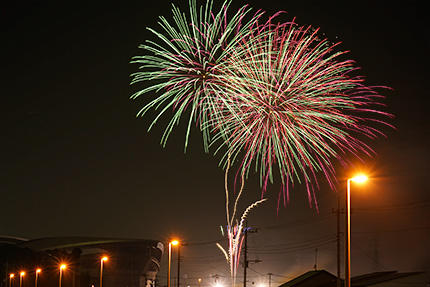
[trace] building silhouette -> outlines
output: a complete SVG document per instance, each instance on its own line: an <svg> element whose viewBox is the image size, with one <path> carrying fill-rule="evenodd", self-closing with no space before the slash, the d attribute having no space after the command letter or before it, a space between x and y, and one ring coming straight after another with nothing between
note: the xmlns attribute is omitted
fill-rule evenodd
<svg viewBox="0 0 430 287"><path fill-rule="evenodd" d="M41 268L42 270L38 277L37 287L59 287L59 267L62 262L68 265L62 274L61 287L100 287L100 268L102 256L108 256L109 260L103 264L103 287L142 287L154 285L156 275L159 270L164 247L160 241L154 240L85 237L55 237L30 240L13 237L0 237L0 287L36 287L36 268ZM20 271L25 271L25 276L20 277ZM10 276L11 273L16 274L11 280Z"/></svg>

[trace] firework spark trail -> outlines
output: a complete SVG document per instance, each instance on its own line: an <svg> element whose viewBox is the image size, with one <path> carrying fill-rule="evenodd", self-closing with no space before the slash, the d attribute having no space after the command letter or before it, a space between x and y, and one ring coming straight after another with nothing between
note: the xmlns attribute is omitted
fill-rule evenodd
<svg viewBox="0 0 430 287"><path fill-rule="evenodd" d="M260 183L263 188L263 194L277 169L283 186L282 190L288 191L288 184L297 181L306 185L310 202L315 199L314 190L318 188L317 173L322 172L330 185L334 188L335 172L332 164L335 159L342 159L347 152L360 158L361 154L372 155L374 150L356 135L364 136L372 139L383 134L371 123L390 125L378 117L389 117L390 115L378 109L380 96L372 87L365 86L363 78L351 75L357 69L352 60L339 60L346 52L334 50L338 44L330 44L327 40L318 38L318 29L313 30L309 27L298 27L294 22L273 25L270 21L255 29L257 37L251 37L245 42L239 43L237 49L231 50L227 61L218 67L220 74L227 78L222 85L217 85L219 98L217 102L219 106L210 112L217 113L215 121L209 121L208 128L220 133L214 136L214 142L219 144L216 153L225 148L225 154L222 161L226 161L227 154L231 156L232 161L238 161L240 166L239 170L248 176L252 165L260 172Z"/></svg>
<svg viewBox="0 0 430 287"><path fill-rule="evenodd" d="M209 0L206 4L198 9L195 0L190 0L189 19L173 4L173 24L164 17L160 17L159 25L161 26L163 33L147 28L158 38L158 42L150 41L140 46L147 54L134 57L131 62L140 64L140 71L132 74L132 84L140 82L151 83L147 87L135 93L131 98L135 99L149 93L161 93L140 110L137 116L144 116L150 109L160 110L150 126L149 131L166 111L173 109L174 113L162 136L161 143L165 145L174 127L179 124L180 118L189 113L188 123L185 138L185 150L187 146L192 122L196 122L203 134L204 147L206 151L211 139L209 131L202 127L208 119L208 110L212 110L218 106L214 104L215 95L213 86L218 85L217 78L213 76L217 73L217 67L220 62L224 61L230 50L234 48L236 42L241 42L252 32L252 28L263 13L258 11L254 16L247 17L251 9L246 6L242 7L228 20L227 12L232 0L225 1L219 11L215 12L213 8L213 1Z"/></svg>

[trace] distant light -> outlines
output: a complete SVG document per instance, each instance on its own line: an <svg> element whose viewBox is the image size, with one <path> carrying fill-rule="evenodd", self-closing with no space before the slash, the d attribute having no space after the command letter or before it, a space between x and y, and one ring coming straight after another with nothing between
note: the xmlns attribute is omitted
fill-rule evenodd
<svg viewBox="0 0 430 287"><path fill-rule="evenodd" d="M179 244L179 241L177 240L173 240L169 243L171 243L171 245L175 246Z"/></svg>
<svg viewBox="0 0 430 287"><path fill-rule="evenodd" d="M359 174L359 175L354 176L356 177L351 178L351 180L357 183L362 183L366 181L367 181L368 177L367 176L363 174Z"/></svg>
<svg viewBox="0 0 430 287"><path fill-rule="evenodd" d="M266 285L262 283L258 284L258 287L266 287Z"/></svg>
<svg viewBox="0 0 430 287"><path fill-rule="evenodd" d="M21 271L20 274L20 276L25 276L26 273L23 271Z"/></svg>
<svg viewBox="0 0 430 287"><path fill-rule="evenodd" d="M101 258L101 261L106 261L104 262L108 261L109 258L106 256L105 256Z"/></svg>
<svg viewBox="0 0 430 287"><path fill-rule="evenodd" d="M60 266L60 270L63 270L67 268L67 265L65 264L61 264Z"/></svg>
<svg viewBox="0 0 430 287"><path fill-rule="evenodd" d="M39 267L37 270L36 268L36 273L40 273L42 271Z"/></svg>
<svg viewBox="0 0 430 287"><path fill-rule="evenodd" d="M216 283L214 287L224 287L224 285L220 283Z"/></svg>
<svg viewBox="0 0 430 287"><path fill-rule="evenodd" d="M15 278L13 277L15 276L12 272L9 277L11 278Z"/></svg>
<svg viewBox="0 0 430 287"><path fill-rule="evenodd" d="M202 279L200 278L198 278L198 282L201 283L202 281Z"/></svg>

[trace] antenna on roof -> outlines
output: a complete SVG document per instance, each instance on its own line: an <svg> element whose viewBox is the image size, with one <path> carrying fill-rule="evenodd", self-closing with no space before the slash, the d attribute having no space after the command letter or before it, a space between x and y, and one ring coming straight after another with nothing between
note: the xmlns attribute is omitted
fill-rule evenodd
<svg viewBox="0 0 430 287"><path fill-rule="evenodd" d="M316 248L315 251L315 259L314 270L316 271L317 270L317 266L318 252L318 248Z"/></svg>

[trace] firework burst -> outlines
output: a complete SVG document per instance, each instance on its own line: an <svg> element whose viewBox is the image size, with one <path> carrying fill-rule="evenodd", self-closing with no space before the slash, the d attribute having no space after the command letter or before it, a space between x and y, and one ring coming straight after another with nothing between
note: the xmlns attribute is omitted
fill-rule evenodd
<svg viewBox="0 0 430 287"><path fill-rule="evenodd" d="M187 146L191 125L195 121L203 132L204 145L206 149L210 140L210 134L207 130L202 128L202 124L208 120L208 112L214 110L215 86L219 84L217 66L224 61L236 43L243 42L251 32L253 26L262 13L260 12L245 20L251 10L245 6L238 10L232 17L228 18L227 14L231 1L226 1L218 12L213 11L213 1L208 1L198 9L195 0L190 0L190 19L173 4L173 24L164 17L160 17L159 24L163 31L162 33L148 28L157 38L158 42L150 41L140 47L147 53L142 56L137 56L132 59L132 63L140 64L140 71L133 74L132 84L140 82L149 83L149 86L135 93L132 97L134 99L151 92L158 95L141 109L138 115L143 116L148 110L153 109L160 110L148 130L153 126L166 111L174 109L174 113L162 137L161 142L164 147L175 125L179 123L181 116L189 115L185 141L185 150Z"/></svg>
<svg viewBox="0 0 430 287"><path fill-rule="evenodd" d="M245 42L239 43L235 50L231 50L228 59L218 69L227 79L215 88L222 90L217 94L225 96L218 99L218 108L212 110L216 115L216 121L209 121L208 128L217 133L213 141L221 144L218 149L227 148L223 161L229 156L240 163L240 173L248 174L252 165L260 174L260 182L265 192L268 182L272 182L275 171L279 174L284 193L288 197L288 183L302 182L306 184L310 201L314 197L314 186L318 187L316 174L322 172L333 188L334 171L332 163L336 159L343 159L346 153L352 153L358 157L362 154L371 155L374 151L357 135L374 138L382 134L372 123L385 123L378 118L391 116L379 110L381 96L373 88L366 86L362 77L352 75L356 69L352 60L340 60L346 52L336 51L337 44L330 44L327 40L318 38L318 29L314 30L310 27L298 27L294 22L274 25L270 21L255 29L253 36Z"/></svg>

